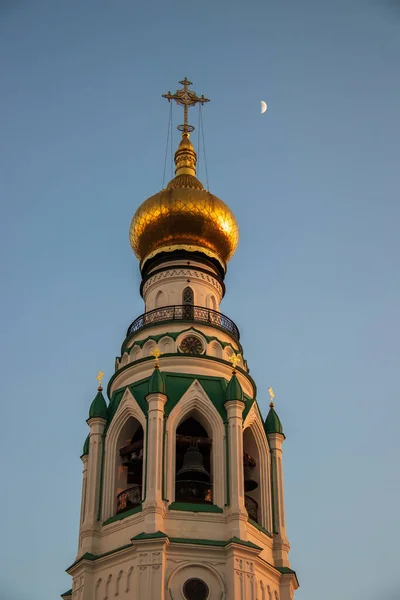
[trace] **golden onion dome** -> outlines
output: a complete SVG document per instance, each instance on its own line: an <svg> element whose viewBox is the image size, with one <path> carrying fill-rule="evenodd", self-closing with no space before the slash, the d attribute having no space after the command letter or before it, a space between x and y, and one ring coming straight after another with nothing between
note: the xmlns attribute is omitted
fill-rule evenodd
<svg viewBox="0 0 400 600"><path fill-rule="evenodd" d="M226 262L234 255L239 239L238 225L232 212L224 202L206 190L202 184L196 177L196 166L197 158L188 132L184 132L175 157L175 178L170 181L166 188L144 201L134 215L130 228L130 243L141 264L158 253L182 249L189 251L199 251L218 259L225 269Z"/></svg>

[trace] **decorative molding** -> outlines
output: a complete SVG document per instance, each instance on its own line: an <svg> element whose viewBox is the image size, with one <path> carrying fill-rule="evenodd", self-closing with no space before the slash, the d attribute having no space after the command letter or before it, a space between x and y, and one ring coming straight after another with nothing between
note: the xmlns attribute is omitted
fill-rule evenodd
<svg viewBox="0 0 400 600"><path fill-rule="evenodd" d="M176 269L172 269L160 272L150 277L146 282L143 287L143 296L147 293L149 287L150 287L155 283L159 281L179 276L184 277L191 277L196 279L205 281L211 284L218 292L222 297L223 289L221 285L217 279L201 271L194 269L174 268Z"/></svg>

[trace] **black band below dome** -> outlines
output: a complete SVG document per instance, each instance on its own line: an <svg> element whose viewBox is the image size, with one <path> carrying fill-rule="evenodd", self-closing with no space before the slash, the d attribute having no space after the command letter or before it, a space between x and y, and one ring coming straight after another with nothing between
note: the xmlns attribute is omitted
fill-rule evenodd
<svg viewBox="0 0 400 600"><path fill-rule="evenodd" d="M140 287L140 293L143 298L143 288L146 282L153 276L158 273L176 268L176 265L167 264L181 259L186 262L190 262L190 267L196 270L210 275L216 279L220 284L222 288L222 298L225 295L224 272L221 265L217 260L205 255L200 252L191 252L183 250L178 250L170 252L161 252L145 262L141 271L142 279ZM204 267L192 264L193 262L202 263Z"/></svg>

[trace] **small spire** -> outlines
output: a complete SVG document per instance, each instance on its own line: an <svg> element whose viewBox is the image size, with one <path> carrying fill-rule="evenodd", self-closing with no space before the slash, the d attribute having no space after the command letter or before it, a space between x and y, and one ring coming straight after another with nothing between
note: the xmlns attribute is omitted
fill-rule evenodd
<svg viewBox="0 0 400 600"><path fill-rule="evenodd" d="M155 360L155 364L154 367L155 369L159 369L159 357L163 355L162 354L159 349L158 346L155 346L155 348L151 353Z"/></svg>
<svg viewBox="0 0 400 600"><path fill-rule="evenodd" d="M98 391L101 392L103 390L102 385L102 380L104 376L104 372L100 370L96 378L99 383L98 387Z"/></svg>

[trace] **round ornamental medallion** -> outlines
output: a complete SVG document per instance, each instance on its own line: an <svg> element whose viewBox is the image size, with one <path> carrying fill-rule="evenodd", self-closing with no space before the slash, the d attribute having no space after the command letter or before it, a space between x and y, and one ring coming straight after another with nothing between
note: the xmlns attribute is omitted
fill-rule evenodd
<svg viewBox="0 0 400 600"><path fill-rule="evenodd" d="M182 341L180 345L180 349L183 353L192 354L202 354L203 350L203 345L201 341L198 337L190 335L190 336L185 337Z"/></svg>
<svg viewBox="0 0 400 600"><path fill-rule="evenodd" d="M209 589L206 583L200 579L196 578L191 578L186 581L183 587L183 592L186 600L206 600L209 596Z"/></svg>

